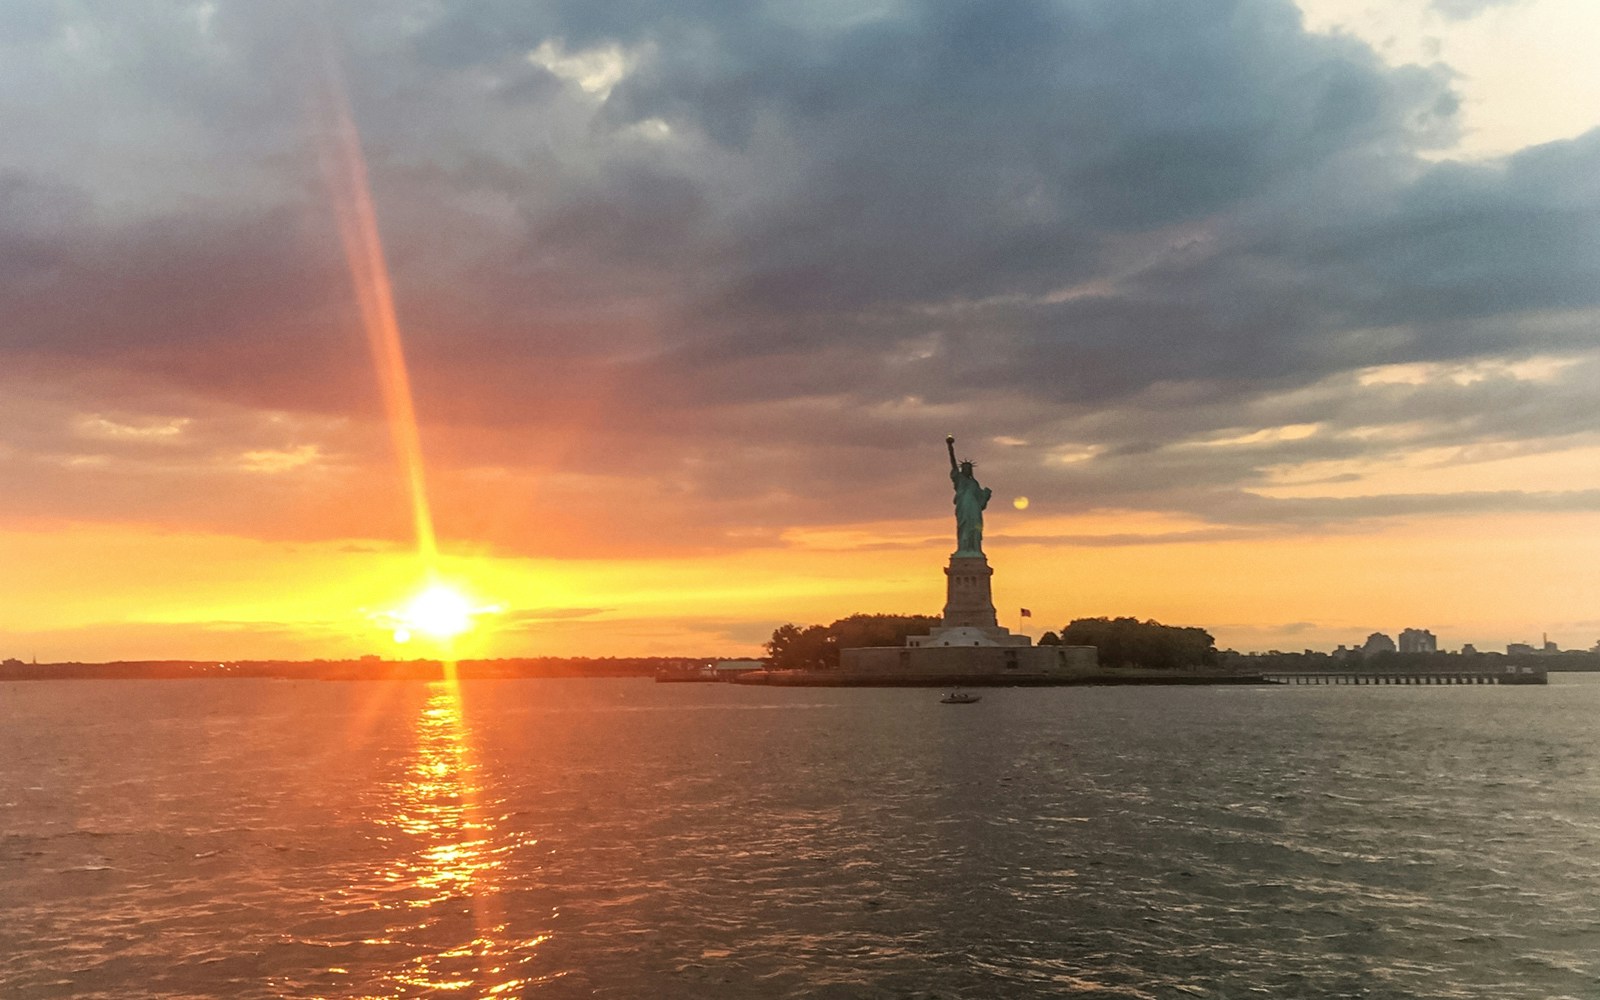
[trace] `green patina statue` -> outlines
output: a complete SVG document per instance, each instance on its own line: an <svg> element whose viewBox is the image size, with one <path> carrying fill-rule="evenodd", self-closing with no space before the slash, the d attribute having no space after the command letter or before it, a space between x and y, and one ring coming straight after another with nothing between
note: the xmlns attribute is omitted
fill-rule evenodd
<svg viewBox="0 0 1600 1000"><path fill-rule="evenodd" d="M957 462L954 449L954 435L946 437L951 466L950 477L955 490L954 498L957 526L957 549L954 555L958 557L982 557L983 513L991 496L991 490L980 485L973 474L973 463L969 461Z"/></svg>

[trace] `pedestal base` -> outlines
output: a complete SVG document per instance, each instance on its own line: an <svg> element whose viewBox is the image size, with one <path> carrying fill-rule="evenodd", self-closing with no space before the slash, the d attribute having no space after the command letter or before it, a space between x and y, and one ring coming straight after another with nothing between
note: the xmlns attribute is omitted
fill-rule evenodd
<svg viewBox="0 0 1600 1000"><path fill-rule="evenodd" d="M947 601L943 611L943 628L961 627L995 628L998 624L991 594L992 570L983 556L976 557L952 555L945 571L947 578Z"/></svg>

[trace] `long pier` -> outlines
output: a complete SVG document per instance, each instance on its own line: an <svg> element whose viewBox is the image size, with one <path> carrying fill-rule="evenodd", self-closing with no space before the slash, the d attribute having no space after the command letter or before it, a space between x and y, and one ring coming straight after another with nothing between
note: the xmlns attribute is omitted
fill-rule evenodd
<svg viewBox="0 0 1600 1000"><path fill-rule="evenodd" d="M1543 666L1507 665L1497 669L1483 668L1392 670L1363 669L1359 667L1336 670L1292 670L1263 672L1262 677L1269 683L1288 685L1413 685L1548 684L1548 672Z"/></svg>

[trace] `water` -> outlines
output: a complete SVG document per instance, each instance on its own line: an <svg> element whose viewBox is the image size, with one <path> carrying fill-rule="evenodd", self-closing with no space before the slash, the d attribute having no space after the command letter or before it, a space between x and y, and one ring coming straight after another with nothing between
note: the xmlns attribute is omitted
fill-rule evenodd
<svg viewBox="0 0 1600 1000"><path fill-rule="evenodd" d="M1600 678L1557 676L1550 687L1099 688L988 690L974 706L941 706L932 690L797 690L573 680L438 685L223 681L0 684L0 997L272 996L795 997L1404 997L1593 998L1600 995L1600 765L1593 737Z"/></svg>

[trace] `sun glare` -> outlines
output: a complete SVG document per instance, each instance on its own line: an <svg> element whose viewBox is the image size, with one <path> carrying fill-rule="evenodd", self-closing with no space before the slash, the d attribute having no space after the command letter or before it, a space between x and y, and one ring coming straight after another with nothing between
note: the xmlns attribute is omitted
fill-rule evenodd
<svg viewBox="0 0 1600 1000"><path fill-rule="evenodd" d="M373 616L391 630L393 640L401 645L416 639L430 640L437 643L448 643L473 630L477 616L502 611L498 605L477 606L464 591L448 583L435 582L427 585L399 608Z"/></svg>
<svg viewBox="0 0 1600 1000"><path fill-rule="evenodd" d="M461 592L443 584L433 584L415 596L399 613L405 628L439 640L451 639L467 631L472 627L475 610L470 602Z"/></svg>

